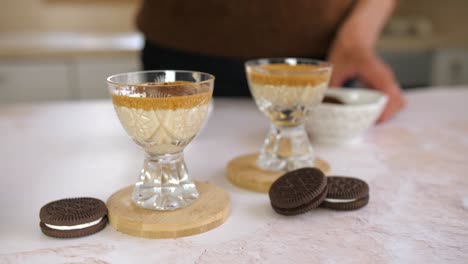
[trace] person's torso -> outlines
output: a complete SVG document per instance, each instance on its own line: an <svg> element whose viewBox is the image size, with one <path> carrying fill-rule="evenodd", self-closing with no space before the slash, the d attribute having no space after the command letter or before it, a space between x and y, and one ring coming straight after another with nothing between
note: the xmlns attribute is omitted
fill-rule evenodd
<svg viewBox="0 0 468 264"><path fill-rule="evenodd" d="M339 26L343 21L351 7L353 0L296 0L292 1L278 0L210 0L198 1L176 0L144 0L137 19L138 27L148 40L170 48L210 55L245 58L256 57L324 55L327 51Z"/></svg>

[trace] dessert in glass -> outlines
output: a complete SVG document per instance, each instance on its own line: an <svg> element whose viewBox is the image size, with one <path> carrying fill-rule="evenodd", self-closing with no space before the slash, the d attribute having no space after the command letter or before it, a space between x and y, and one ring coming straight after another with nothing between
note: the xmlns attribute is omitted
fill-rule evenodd
<svg viewBox="0 0 468 264"><path fill-rule="evenodd" d="M307 135L304 125L308 112L322 101L330 79L332 68L328 62L302 58L266 58L247 61L245 65L250 90L258 107L271 120L271 126L257 159L256 163L259 168L270 171L289 171L304 167L313 167L315 158L314 152Z"/></svg>
<svg viewBox="0 0 468 264"><path fill-rule="evenodd" d="M173 210L187 207L197 199L199 195L195 184L191 179L184 159L183 150L193 139L204 124L209 109L214 83L214 76L206 73L190 71L166 70L156 71L133 72L114 75L107 79L108 87L116 113L122 125L128 134L145 152L145 160L132 194L133 201L140 207L158 210Z"/></svg>

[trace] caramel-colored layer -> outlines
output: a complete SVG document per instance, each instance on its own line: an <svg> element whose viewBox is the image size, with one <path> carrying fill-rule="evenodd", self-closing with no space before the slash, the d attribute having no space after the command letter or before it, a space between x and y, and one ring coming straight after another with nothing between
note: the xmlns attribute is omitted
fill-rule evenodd
<svg viewBox="0 0 468 264"><path fill-rule="evenodd" d="M297 87L308 86L315 86L323 83L327 83L330 79L331 71L316 71L324 68L317 65L309 65L303 64L299 65L277 64L269 64L267 65L255 66L251 68L248 73L250 81L257 84L276 85L299 86Z"/></svg>
<svg viewBox="0 0 468 264"><path fill-rule="evenodd" d="M171 110L178 109L186 109L195 107L201 105L207 104L211 101L212 94L209 88L205 85L188 82L173 82L169 83L148 83L136 85L132 88L136 94L140 94L146 97L135 97L123 95L113 94L112 99L114 105L117 106L132 108L137 108L146 110L167 109Z"/></svg>

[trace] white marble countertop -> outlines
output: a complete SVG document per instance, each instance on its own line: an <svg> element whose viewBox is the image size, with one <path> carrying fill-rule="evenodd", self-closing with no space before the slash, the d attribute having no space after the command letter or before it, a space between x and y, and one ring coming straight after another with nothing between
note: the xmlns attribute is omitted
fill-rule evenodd
<svg viewBox="0 0 468 264"><path fill-rule="evenodd" d="M142 162L142 154L121 128L110 101L95 101L10 105L0 105L0 166L1 170L0 185L4 188L0 195L0 263L461 263L468 263L468 116L468 87L421 90L408 93L409 107L395 119L371 129L359 145L343 147L316 146L317 153L331 163L333 174L361 177L369 183L371 192L369 205L359 211L338 212L321 209L294 217L276 215L270 207L267 195L246 191L232 186L225 178L224 166L232 157L258 150L267 131L268 122L250 100L215 100L215 110L207 126L186 151L186 160L193 178L217 184L230 192L232 201L231 215L225 224L209 232L185 238L153 240L129 236L118 232L109 226L101 232L84 238L62 240L47 237L41 233L39 226L39 209L43 204L56 199L78 196L91 196L105 200L115 191L135 181Z"/></svg>

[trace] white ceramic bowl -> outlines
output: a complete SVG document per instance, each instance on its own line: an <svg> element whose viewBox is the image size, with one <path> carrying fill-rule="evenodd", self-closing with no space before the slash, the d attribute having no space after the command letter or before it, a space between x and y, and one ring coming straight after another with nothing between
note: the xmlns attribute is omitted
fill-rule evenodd
<svg viewBox="0 0 468 264"><path fill-rule="evenodd" d="M377 119L382 112L387 102L387 96L381 92L375 90L363 89L345 89L347 88L335 89L332 88L327 90L326 95L339 99L345 103L344 105L325 103L321 104L311 111L306 122L306 128L312 141L317 143L336 144L345 144L358 142L368 128L374 125Z"/></svg>

